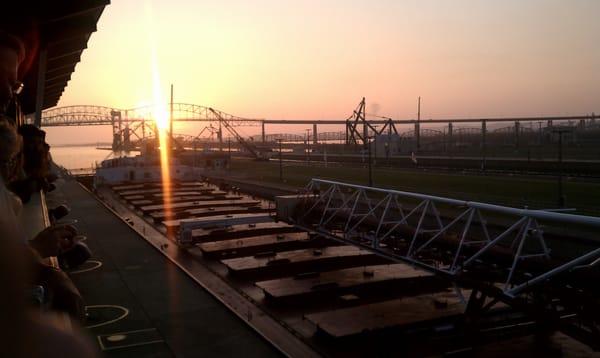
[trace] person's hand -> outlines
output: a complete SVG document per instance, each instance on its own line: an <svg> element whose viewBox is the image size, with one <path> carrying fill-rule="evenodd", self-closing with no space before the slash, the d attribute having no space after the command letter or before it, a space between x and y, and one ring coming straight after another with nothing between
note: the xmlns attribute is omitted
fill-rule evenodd
<svg viewBox="0 0 600 358"><path fill-rule="evenodd" d="M70 225L54 225L42 230L35 238L30 241L30 246L36 250L40 256L44 258L46 257L55 256L62 252L67 251L72 248L75 243L74 239L77 234L77 229Z"/></svg>

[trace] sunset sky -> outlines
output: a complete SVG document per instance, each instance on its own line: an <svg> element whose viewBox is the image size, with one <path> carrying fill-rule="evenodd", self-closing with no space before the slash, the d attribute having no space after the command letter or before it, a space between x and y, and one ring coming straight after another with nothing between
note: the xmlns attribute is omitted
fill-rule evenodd
<svg viewBox="0 0 600 358"><path fill-rule="evenodd" d="M538 1L402 0L304 0L300 1L262 0L191 1L187 0L113 0L103 14L59 105L92 104L128 108L152 101L152 54L154 50L165 99L171 82L175 85L175 101L214 107L233 114L247 117L301 119L346 118L364 95L367 99L369 111L396 118L415 117L417 96L423 97L423 118L448 117L581 114L600 111L600 21L600 0Z"/></svg>

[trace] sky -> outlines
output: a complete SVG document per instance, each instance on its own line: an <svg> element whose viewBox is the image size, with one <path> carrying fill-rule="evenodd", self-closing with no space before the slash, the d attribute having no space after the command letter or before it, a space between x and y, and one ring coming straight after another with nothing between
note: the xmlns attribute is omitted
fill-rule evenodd
<svg viewBox="0 0 600 358"><path fill-rule="evenodd" d="M600 0L478 0L311 0L293 1L271 0L114 0L106 9L58 105L90 104L121 108L130 108L153 101L153 67L158 69L164 99L168 98L169 84L174 83L176 101L213 107L238 116L277 119L346 119L362 98L366 96L368 112L400 119L416 117L417 97L422 96L422 118L492 117L583 114L600 111L600 21ZM77 140L92 139L96 132L88 128Z"/></svg>

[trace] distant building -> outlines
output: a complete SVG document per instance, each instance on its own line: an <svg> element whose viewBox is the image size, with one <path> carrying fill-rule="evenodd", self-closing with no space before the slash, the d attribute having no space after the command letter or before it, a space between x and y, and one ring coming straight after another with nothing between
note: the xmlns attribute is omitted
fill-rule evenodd
<svg viewBox="0 0 600 358"><path fill-rule="evenodd" d="M197 168L214 169L216 170L229 168L230 156L226 153L219 152L193 151L186 151L179 154L178 158L182 164L191 166Z"/></svg>
<svg viewBox="0 0 600 358"><path fill-rule="evenodd" d="M401 153L402 143L402 139L399 135L395 134L390 135L386 134L382 134L376 136L371 142L372 155L378 157L384 157L397 155Z"/></svg>

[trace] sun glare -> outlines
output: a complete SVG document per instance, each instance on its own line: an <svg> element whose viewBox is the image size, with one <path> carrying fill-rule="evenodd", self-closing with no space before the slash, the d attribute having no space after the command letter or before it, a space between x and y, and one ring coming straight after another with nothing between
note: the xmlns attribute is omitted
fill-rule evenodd
<svg viewBox="0 0 600 358"><path fill-rule="evenodd" d="M158 141L160 154L161 168L161 173L164 196L164 210L166 215L166 219L170 221L172 214L170 209L171 199L170 151L171 147L170 140L170 135L168 131L169 127L169 116L166 108L166 104L160 90L160 78L156 64L155 57L153 53L153 98L154 96L153 114L158 134Z"/></svg>
<svg viewBox="0 0 600 358"><path fill-rule="evenodd" d="M169 124L170 118L167 110L165 98L162 94L161 87L160 73L158 63L156 47L154 39L155 37L152 31L152 10L149 4L147 4L146 11L148 23L148 40L150 52L152 83L153 103L152 114L156 125L158 136L158 142L160 154L161 174L164 195L163 197L164 209L166 220L171 220L172 212L170 207L171 203L171 189L170 156L171 148L169 128Z"/></svg>

